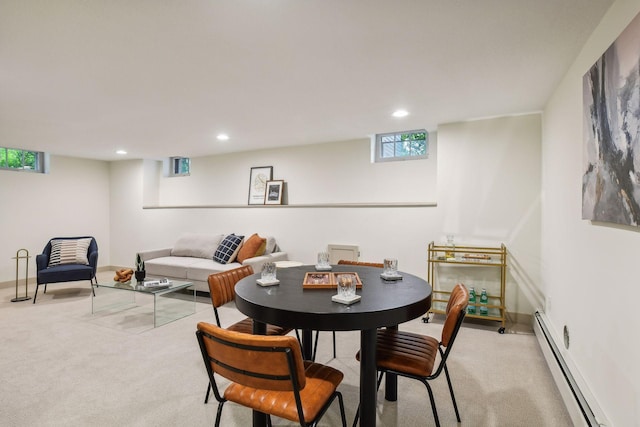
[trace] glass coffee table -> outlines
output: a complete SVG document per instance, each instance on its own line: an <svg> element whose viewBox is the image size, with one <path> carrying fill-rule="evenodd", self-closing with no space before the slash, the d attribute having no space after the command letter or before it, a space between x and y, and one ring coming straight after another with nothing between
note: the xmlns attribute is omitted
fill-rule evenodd
<svg viewBox="0 0 640 427"><path fill-rule="evenodd" d="M121 311L129 308L150 305L150 300L153 299L153 328L157 327L190 315L196 312L196 293L191 282L170 280L166 283L156 283L161 279L147 279L142 282L131 281L125 284L115 281L95 285L95 293L92 298L92 314L108 311Z"/></svg>

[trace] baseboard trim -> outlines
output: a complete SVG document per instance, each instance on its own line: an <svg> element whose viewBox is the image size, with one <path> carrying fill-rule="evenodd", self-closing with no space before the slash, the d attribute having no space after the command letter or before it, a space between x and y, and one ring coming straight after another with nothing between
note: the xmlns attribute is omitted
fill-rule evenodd
<svg viewBox="0 0 640 427"><path fill-rule="evenodd" d="M559 348L556 344L557 340L547 326L546 317L541 311L535 311L533 318L533 328L539 344L555 382L574 425L591 427L608 425L607 421L599 421L594 411L594 401L590 404L585 395L593 396L588 391L581 388L564 358Z"/></svg>

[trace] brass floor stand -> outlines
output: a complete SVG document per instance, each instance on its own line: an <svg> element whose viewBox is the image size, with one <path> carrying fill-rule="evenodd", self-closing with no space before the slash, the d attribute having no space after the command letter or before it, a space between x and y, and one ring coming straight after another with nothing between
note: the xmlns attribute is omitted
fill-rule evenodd
<svg viewBox="0 0 640 427"><path fill-rule="evenodd" d="M27 249L20 249L12 259L16 259L16 297L10 300L12 302L16 302L29 300L32 298L28 296L28 261L30 257ZM24 296L18 296L19 268L19 263L23 258L26 264L25 269L25 292Z"/></svg>

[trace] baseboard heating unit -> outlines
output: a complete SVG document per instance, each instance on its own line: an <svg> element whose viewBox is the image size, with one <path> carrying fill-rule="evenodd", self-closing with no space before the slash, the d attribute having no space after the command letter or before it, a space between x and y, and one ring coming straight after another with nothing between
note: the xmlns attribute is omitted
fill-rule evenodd
<svg viewBox="0 0 640 427"><path fill-rule="evenodd" d="M540 312L536 311L534 315L533 323L534 331L551 372L573 422L575 426L601 426L580 389L569 369L549 330L545 324L544 317Z"/></svg>

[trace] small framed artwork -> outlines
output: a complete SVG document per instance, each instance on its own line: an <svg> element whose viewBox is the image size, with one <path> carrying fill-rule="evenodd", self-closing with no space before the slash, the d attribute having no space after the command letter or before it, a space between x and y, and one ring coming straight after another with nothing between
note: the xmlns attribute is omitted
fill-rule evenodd
<svg viewBox="0 0 640 427"><path fill-rule="evenodd" d="M248 205L261 205L265 204L266 184L273 179L273 166L267 166L265 167L252 167L250 173L250 179L248 201Z"/></svg>
<svg viewBox="0 0 640 427"><path fill-rule="evenodd" d="M284 181L282 180L274 180L266 182L266 191L265 204L270 205L277 205L282 204L282 197L283 193Z"/></svg>

